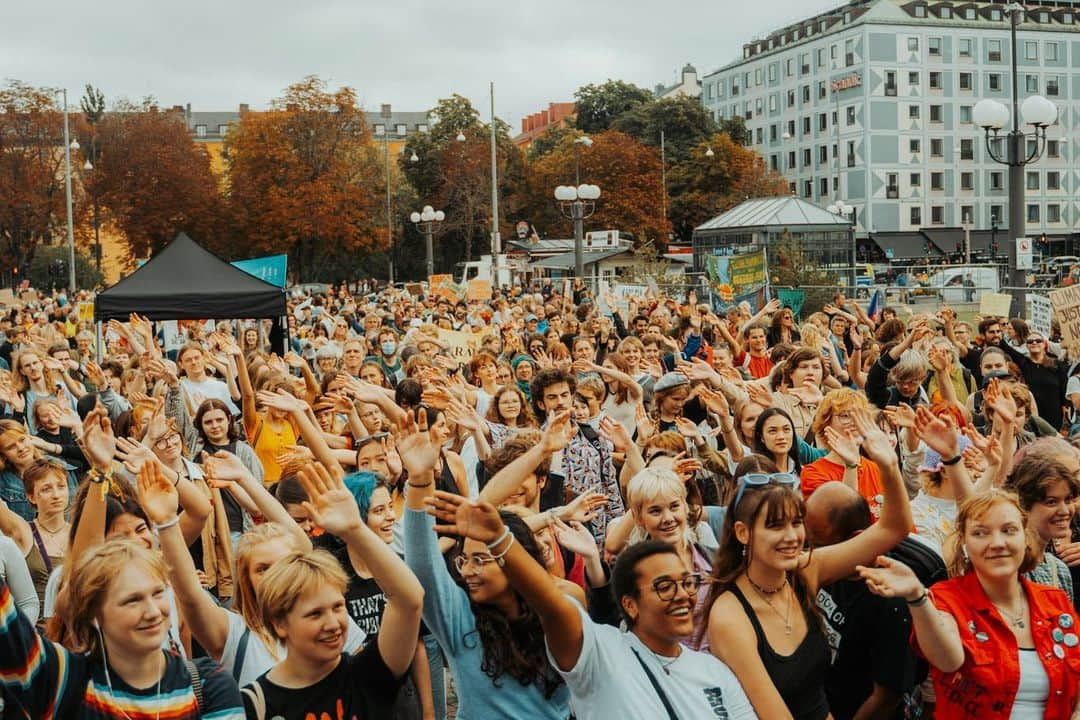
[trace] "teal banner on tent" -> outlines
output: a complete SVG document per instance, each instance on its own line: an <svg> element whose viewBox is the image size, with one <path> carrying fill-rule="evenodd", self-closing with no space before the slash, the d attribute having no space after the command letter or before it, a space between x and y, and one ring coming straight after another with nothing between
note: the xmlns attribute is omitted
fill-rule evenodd
<svg viewBox="0 0 1080 720"><path fill-rule="evenodd" d="M287 258L286 254L277 255L232 262L233 266L246 272L264 281L282 288L286 288Z"/></svg>

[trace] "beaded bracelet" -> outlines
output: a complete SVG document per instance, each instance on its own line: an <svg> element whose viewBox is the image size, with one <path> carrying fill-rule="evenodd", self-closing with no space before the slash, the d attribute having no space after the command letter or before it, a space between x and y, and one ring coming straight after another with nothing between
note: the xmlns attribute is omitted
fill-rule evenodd
<svg viewBox="0 0 1080 720"><path fill-rule="evenodd" d="M159 534L163 530L172 527L178 524L179 520L179 516L177 515L171 520L164 523L160 525L155 524L153 527L154 531Z"/></svg>

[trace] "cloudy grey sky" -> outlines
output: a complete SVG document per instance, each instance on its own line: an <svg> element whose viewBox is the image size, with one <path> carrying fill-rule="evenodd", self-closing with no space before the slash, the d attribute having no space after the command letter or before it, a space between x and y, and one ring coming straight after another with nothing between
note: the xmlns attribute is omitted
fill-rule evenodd
<svg viewBox="0 0 1080 720"><path fill-rule="evenodd" d="M163 106L191 103L194 110L226 110L244 102L262 108L286 86L308 74L317 74L333 84L354 86L368 110L388 101L399 110L424 110L455 91L466 96L487 115L487 81L495 81L497 114L518 129L522 117L555 101L571 100L574 89L583 84L617 77L647 87L674 82L683 63L692 62L702 74L739 56L743 42L782 24L843 4L843 0L544 0L529 2L498 0L232 0L173 2L162 0L120 0L24 2L2 0L4 20L0 26L0 78L13 78L37 85L66 86L76 98L87 81L103 89L107 98L155 96Z"/></svg>

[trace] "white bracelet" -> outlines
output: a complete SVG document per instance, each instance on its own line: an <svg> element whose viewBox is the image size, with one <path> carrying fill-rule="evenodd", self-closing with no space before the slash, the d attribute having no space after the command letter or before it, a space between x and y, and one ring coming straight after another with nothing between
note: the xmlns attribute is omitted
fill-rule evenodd
<svg viewBox="0 0 1080 720"><path fill-rule="evenodd" d="M487 547L489 551L494 552L494 548L498 547L502 543L505 541L508 536L513 536L510 530L507 526L504 530L504 533L499 536L496 540L490 543L487 543Z"/></svg>
<svg viewBox="0 0 1080 720"><path fill-rule="evenodd" d="M179 521L179 516L177 515L171 520L164 523L160 525L154 524L153 527L155 533L160 534L161 531L177 525Z"/></svg>

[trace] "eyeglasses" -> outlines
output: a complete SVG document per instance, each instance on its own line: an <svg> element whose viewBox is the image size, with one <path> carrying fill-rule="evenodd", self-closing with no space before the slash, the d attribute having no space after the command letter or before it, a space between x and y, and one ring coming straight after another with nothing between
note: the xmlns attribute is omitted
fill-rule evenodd
<svg viewBox="0 0 1080 720"><path fill-rule="evenodd" d="M790 473L751 473L743 476L739 483L739 487L731 510L732 516L736 513L737 509L747 487L759 488L774 483L794 489L799 486L799 479L797 475Z"/></svg>
<svg viewBox="0 0 1080 720"><path fill-rule="evenodd" d="M482 570L484 566L495 562L495 558L487 554L478 554L473 556L459 555L454 559L454 565L459 574L464 572L465 568L470 565L474 565L478 569Z"/></svg>
<svg viewBox="0 0 1080 720"><path fill-rule="evenodd" d="M679 580L665 577L653 581L651 587L661 601L670 601L676 598L679 586L691 597L695 595L705 580L701 574L694 573L685 576Z"/></svg>
<svg viewBox="0 0 1080 720"><path fill-rule="evenodd" d="M154 447L162 450L174 444L180 444L181 440L179 433L172 433L159 439L154 443Z"/></svg>
<svg viewBox="0 0 1080 720"><path fill-rule="evenodd" d="M1044 340L1037 338L1030 338L1026 340L1026 345L1042 345L1044 342Z"/></svg>

